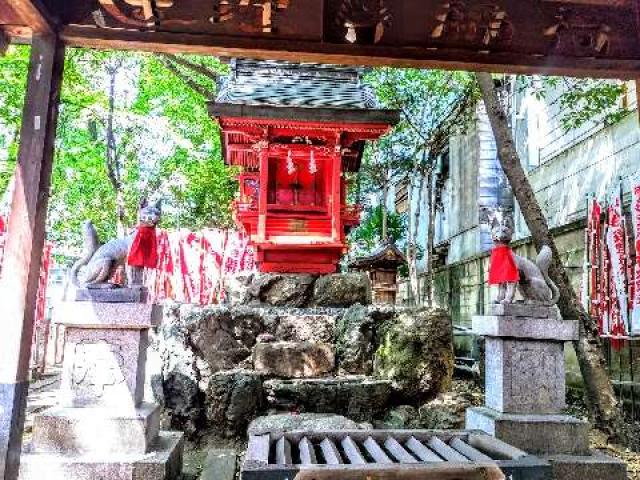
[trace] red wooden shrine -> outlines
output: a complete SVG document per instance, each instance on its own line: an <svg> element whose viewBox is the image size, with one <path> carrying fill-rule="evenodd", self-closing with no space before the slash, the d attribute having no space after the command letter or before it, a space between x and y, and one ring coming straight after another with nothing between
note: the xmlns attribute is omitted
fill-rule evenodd
<svg viewBox="0 0 640 480"><path fill-rule="evenodd" d="M234 207L235 220L249 235L256 250L258 266L261 272L306 273L333 273L347 247L345 236L351 228L359 223L360 207L347 204L347 184L345 174L359 171L365 141L375 140L388 131L398 118L397 112L372 108L372 97L360 83L358 70L351 68L311 65L296 65L278 62L253 62L244 60L234 62L231 78L215 103L210 104L210 112L220 122L225 160L230 165L239 167L240 192Z"/></svg>

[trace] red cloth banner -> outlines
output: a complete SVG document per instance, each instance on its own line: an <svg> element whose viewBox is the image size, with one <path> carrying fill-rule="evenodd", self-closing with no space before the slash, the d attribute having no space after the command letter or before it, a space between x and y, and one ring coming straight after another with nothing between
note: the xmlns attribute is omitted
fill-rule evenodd
<svg viewBox="0 0 640 480"><path fill-rule="evenodd" d="M586 264L591 270L588 276L590 293L589 297L591 314L598 319L600 334L612 337L612 346L616 348L621 347L623 338L629 335L640 335L640 259L638 255L640 251L640 184L632 188L632 198L630 215L624 216L621 195L612 196L606 208L606 216L604 227L601 223L602 209L598 201L591 202L587 225L588 255L589 260Z"/></svg>
<svg viewBox="0 0 640 480"><path fill-rule="evenodd" d="M632 302L631 325L631 330L633 334L640 334L640 185L633 187L632 204L632 222L635 239L635 262L633 272L632 290L631 295Z"/></svg>
<svg viewBox="0 0 640 480"><path fill-rule="evenodd" d="M626 246L626 237L620 197L615 197L608 209L608 228L606 237L606 241L610 259L610 279L609 292L611 300L611 335L619 337L627 334L628 330L628 308Z"/></svg>
<svg viewBox="0 0 640 480"><path fill-rule="evenodd" d="M249 239L240 232L215 229L209 229L198 232L184 230L169 232L157 229L157 269L146 272L145 283L150 290L149 301L160 301L170 299L178 302L205 305L220 303L224 300L224 281L227 276L243 272L251 272L255 270L253 250L249 245Z"/></svg>

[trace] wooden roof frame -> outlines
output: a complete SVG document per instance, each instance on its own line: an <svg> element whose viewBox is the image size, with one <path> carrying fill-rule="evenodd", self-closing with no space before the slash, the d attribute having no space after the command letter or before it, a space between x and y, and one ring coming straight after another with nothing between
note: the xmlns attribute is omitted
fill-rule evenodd
<svg viewBox="0 0 640 480"><path fill-rule="evenodd" d="M535 0L541 7L558 9L561 4L583 11L590 9L615 20L611 25L589 19L573 24L565 18L545 29L544 34L556 37L560 30L588 29L569 52L580 51L582 55L560 54L554 49L551 55L521 52L481 47L510 34L509 20L499 6L512 2L532 5L521 0L492 0L493 11L484 19L479 48L464 48L467 38L439 47L415 47L400 41L379 43L380 30L393 29L402 39L404 22L411 23L412 15L398 16L400 26L388 27L384 18L369 26L376 30L375 39L367 44L324 41L324 36L312 38L303 30L301 38L274 37L270 18L263 16L260 31L251 35L234 35L216 26L208 26L206 31L153 31L153 27L138 29L112 23L103 26L65 23L64 14L70 5L89 5L99 0L0 0L0 55L7 36L14 42L31 42L32 46L15 181L0 287L6 321L0 343L3 360L0 366L0 424L8 427L0 438L0 480L16 480L18 476L31 351L31 343L49 196L60 93L63 75L65 46L71 46L226 56L249 56L262 59L377 66L382 65L497 72L549 74L628 79L640 79L640 0ZM446 31L473 36L478 32L473 25L445 25L447 15L437 11L436 20L444 22L431 31L431 37L438 38ZM439 6L468 5L462 1L420 0L382 0L390 4L394 2L438 2ZM329 5L340 0L291 0L281 5L304 3L308 6ZM614 38L620 42L619 55L609 55L608 49ZM178 5L188 2L208 2L212 0L173 0ZM526 27L528 19L520 12L520 27ZM107 0L120 4L127 0ZM624 11L616 10L620 5L626 6ZM321 9L321 23L326 17ZM538 41L543 30L537 30ZM293 22L294 28L305 29ZM475 37L471 47L478 45Z"/></svg>
<svg viewBox="0 0 640 480"><path fill-rule="evenodd" d="M262 36L221 33L165 30L150 28L135 28L125 25L110 25L109 29L87 24L67 24L60 20L62 11L73 7L73 3L82 0L0 0L0 30L5 30L14 41L29 41L31 35L57 33L65 46L147 51L155 52L197 54L231 57L250 57L258 59L272 59L308 62L379 66L391 66L532 74L544 74L629 79L640 78L640 54L612 57L595 53L591 56L541 55L506 51L463 48L459 45L445 46L441 48L418 48L403 44L359 44L339 43L307 38L283 38L266 34ZM630 37L640 44L640 0L534 0L543 5L566 5L571 8L595 8L629 6L629 13L624 20L624 38ZM10 7L20 20L20 24L2 25L2 2ZM603 30L608 32L621 25L602 25ZM203 2L206 0L175 0L175 3ZM495 0L496 5L514 2L519 0ZM408 0L384 0L391 4ZM109 0L121 4L126 0ZM592 41L598 41L595 32ZM579 25L574 28L591 28ZM47 9L46 4L56 5Z"/></svg>

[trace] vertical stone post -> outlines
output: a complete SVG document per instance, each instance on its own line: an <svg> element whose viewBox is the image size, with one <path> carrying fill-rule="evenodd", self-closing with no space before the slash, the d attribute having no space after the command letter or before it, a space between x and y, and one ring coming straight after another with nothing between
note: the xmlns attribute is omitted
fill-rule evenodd
<svg viewBox="0 0 640 480"><path fill-rule="evenodd" d="M32 42L27 88L20 135L20 146L16 168L15 189L13 194L0 288L0 301L3 313L3 331L0 337L0 478L4 480L15 480L18 474L28 383L32 336L41 258L45 235L46 214L50 187L58 109L64 64L64 47L55 35L35 35Z"/></svg>
<svg viewBox="0 0 640 480"><path fill-rule="evenodd" d="M555 307L550 307L522 304L506 305L492 305L492 316L478 316L473 318L473 333L485 337L485 407L474 408L467 410L467 428L483 430L506 442L531 453L543 455L556 454L585 455L589 454L588 423L563 414L565 406L565 387L564 343L578 338L578 322L559 320Z"/></svg>
<svg viewBox="0 0 640 480"><path fill-rule="evenodd" d="M88 291L104 301L78 301L61 303L54 311L55 322L65 326L66 338L62 377L57 406L35 416L31 443L25 447L20 468L20 480L72 480L90 478L108 478L112 480L173 480L180 477L182 462L182 433L160 432L160 406L144 401L146 353L149 342L149 330L158 325L161 319L162 307L124 299L145 297L138 288L124 289ZM79 296L86 297L87 290Z"/></svg>

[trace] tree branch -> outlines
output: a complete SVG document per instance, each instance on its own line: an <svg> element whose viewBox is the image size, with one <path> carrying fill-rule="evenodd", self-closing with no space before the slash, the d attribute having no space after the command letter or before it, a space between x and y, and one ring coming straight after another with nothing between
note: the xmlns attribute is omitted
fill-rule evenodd
<svg viewBox="0 0 640 480"><path fill-rule="evenodd" d="M165 59L167 60L162 60L163 65L177 77L193 90L208 100L212 96L213 92L210 91L192 79L182 73L171 60Z"/></svg>
<svg viewBox="0 0 640 480"><path fill-rule="evenodd" d="M214 82L218 81L220 77L218 73L211 69L210 69L203 65L172 54L160 53L159 52L158 56L163 57L173 63L189 69L202 75L208 78Z"/></svg>

